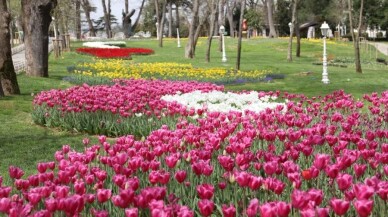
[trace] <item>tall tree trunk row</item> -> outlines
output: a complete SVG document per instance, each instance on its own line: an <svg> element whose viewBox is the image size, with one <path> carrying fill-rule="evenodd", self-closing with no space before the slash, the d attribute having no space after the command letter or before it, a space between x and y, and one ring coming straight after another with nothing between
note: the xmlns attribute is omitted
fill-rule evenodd
<svg viewBox="0 0 388 217"><path fill-rule="evenodd" d="M48 77L48 47L49 37L48 32L50 24L52 20L51 15L51 11L56 7L57 1L55 0L21 0L22 6L23 28L25 35L25 44L26 66L26 75L33 76Z"/></svg>
<svg viewBox="0 0 388 217"><path fill-rule="evenodd" d="M205 58L206 62L210 62L210 54L212 41L216 24L218 5L218 0L211 0L211 5L210 3L211 11L210 20L209 33L207 43L206 57Z"/></svg>
<svg viewBox="0 0 388 217"><path fill-rule="evenodd" d="M10 94L20 94L20 92L13 64L12 57L10 39L10 31L9 24L10 26L11 17L9 12L7 8L6 0L0 0L0 48L1 46L0 53L0 96L4 96L5 94L9 95Z"/></svg>
<svg viewBox="0 0 388 217"><path fill-rule="evenodd" d="M240 70L241 51L242 43L242 26L244 17L244 13L246 2L245 0L241 0L240 18L239 27L238 39L237 56L236 66L236 70Z"/></svg>
<svg viewBox="0 0 388 217"><path fill-rule="evenodd" d="M199 0L193 0L193 4L192 19L190 24L189 31L188 41L185 48L185 57L188 58L194 58L194 47L195 41L194 36L195 38L195 32L198 21L199 2Z"/></svg>

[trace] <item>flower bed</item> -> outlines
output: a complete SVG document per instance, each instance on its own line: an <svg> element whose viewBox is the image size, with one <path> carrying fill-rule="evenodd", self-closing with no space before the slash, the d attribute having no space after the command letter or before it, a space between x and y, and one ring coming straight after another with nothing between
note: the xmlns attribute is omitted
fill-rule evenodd
<svg viewBox="0 0 388 217"><path fill-rule="evenodd" d="M154 53L155 52L151 49L145 48L78 48L77 47L76 52L83 54L86 54L94 56L100 58L108 59L112 58L125 59L131 59L131 55L149 55Z"/></svg>
<svg viewBox="0 0 388 217"><path fill-rule="evenodd" d="M96 77L104 77L114 79L124 79L133 78L137 79L141 78L148 79L177 80L193 80L211 82L219 84L233 83L239 80L243 80L246 82L255 82L263 80L267 74L272 72L264 70L246 71L238 71L221 68L196 68L189 64L167 63L128 63L118 60L100 60L92 63L84 63L77 65L73 71L78 75L82 75Z"/></svg>
<svg viewBox="0 0 388 217"><path fill-rule="evenodd" d="M126 47L126 42L124 41L107 41L103 42L97 41L99 42L86 42L81 45L85 47L102 48L115 48Z"/></svg>
<svg viewBox="0 0 388 217"><path fill-rule="evenodd" d="M163 95L170 94L191 92L195 90L206 92L214 90L223 90L223 86L217 86L209 83L189 82L154 81L140 80L127 80L123 81L118 81L112 86L105 85L95 86L90 86L86 85L73 87L66 90L53 90L42 92L36 96L33 103L34 107L32 115L33 119L36 123L50 127L59 127L66 130L86 132L90 134L102 134L112 136L131 134L138 136L144 136L149 134L152 130L157 129L164 124L174 127L176 123L176 118L195 115L195 109L189 110L183 105L176 103L168 103L160 99Z"/></svg>
<svg viewBox="0 0 388 217"><path fill-rule="evenodd" d="M122 137L112 144L108 143L105 136L99 137L99 144L90 144L88 139L84 139L84 152L76 152L66 145L55 153L55 161L38 163L37 173L24 178L21 168L10 167L9 174L14 182L12 186L0 185L0 212L15 216L23 216L30 214L37 216L49 216L54 213L70 216L91 214L95 216L199 216L258 216L264 217L303 216L385 216L388 211L388 111L388 93L366 95L363 101L354 100L351 96L339 91L324 97L307 98L300 95L283 95L290 100L284 108L268 109L260 113L246 112L245 116L238 112L223 113L217 112L208 113L207 117L192 124L184 120L178 121L176 131L165 126L153 132L145 139L137 142L133 136Z"/></svg>

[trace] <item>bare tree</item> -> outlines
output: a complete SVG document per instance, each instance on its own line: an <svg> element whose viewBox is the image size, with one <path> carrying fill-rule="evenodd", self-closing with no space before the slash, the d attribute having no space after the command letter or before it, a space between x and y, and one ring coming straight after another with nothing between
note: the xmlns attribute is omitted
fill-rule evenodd
<svg viewBox="0 0 388 217"><path fill-rule="evenodd" d="M295 26L296 22L297 8L298 0L293 0L292 3L292 19L291 23L290 34L288 46L288 52L287 59L290 63L292 60L292 43L293 41L294 29L297 27Z"/></svg>
<svg viewBox="0 0 388 217"><path fill-rule="evenodd" d="M168 37L171 38L172 36L172 29L173 19L172 6L173 2L170 0L168 3L169 16L168 23L169 24L168 28L169 26L168 31L169 29L168 33Z"/></svg>
<svg viewBox="0 0 388 217"><path fill-rule="evenodd" d="M229 25L229 29L230 35L231 37L235 37L235 33L234 35L235 29L235 25L233 19L233 11L235 10L236 6L236 0L226 0L226 14L228 19Z"/></svg>
<svg viewBox="0 0 388 217"><path fill-rule="evenodd" d="M125 0L125 14L128 14L129 10L129 4L128 0Z"/></svg>
<svg viewBox="0 0 388 217"><path fill-rule="evenodd" d="M239 31L238 37L240 38L238 40L237 55L236 70L240 70L241 51L242 43L242 26L244 17L244 13L246 2L245 0L241 0L240 3L241 4L240 13Z"/></svg>
<svg viewBox="0 0 388 217"><path fill-rule="evenodd" d="M225 26L225 13L224 15L225 9L224 11L225 7L226 0L219 0L219 4L218 9L219 7L218 18L218 25L216 29L217 32L220 26ZM222 37L219 37L219 44L218 49L221 53L222 49Z"/></svg>
<svg viewBox="0 0 388 217"><path fill-rule="evenodd" d="M274 23L273 8L274 10L273 3L275 1L271 0L267 0L266 3L267 1L267 7L268 13L267 11L268 17L268 23L270 31L269 33L269 37L273 37L276 38L277 36L277 35Z"/></svg>
<svg viewBox="0 0 388 217"><path fill-rule="evenodd" d="M206 59L206 62L210 62L210 54L212 41L215 30L216 24L217 15L219 3L219 0L210 0L209 6L210 8L211 13L210 18L209 33L207 43Z"/></svg>
<svg viewBox="0 0 388 217"><path fill-rule="evenodd" d="M162 10L161 12L159 6L160 8L159 0L154 0L155 4L157 20L158 25L159 47L163 47L163 29L165 20L165 16L166 10L167 0L162 0Z"/></svg>
<svg viewBox="0 0 388 217"><path fill-rule="evenodd" d="M94 37L96 36L92 21L90 17L90 13L94 11L95 9L90 4L89 0L81 0L81 5L83 10L85 14L86 19L88 24L89 30L90 35L88 36Z"/></svg>
<svg viewBox="0 0 388 217"><path fill-rule="evenodd" d="M26 66L26 74L30 76L48 77L48 32L50 24L52 20L51 15L51 11L56 7L57 1L55 0L21 0L22 10L23 24L23 28L25 35L25 44Z"/></svg>
<svg viewBox="0 0 388 217"><path fill-rule="evenodd" d="M350 34L351 32L354 48L355 62L356 72L361 73L362 73L362 70L360 58L360 33L362 22L363 14L364 0L361 0L361 4L359 14L359 21L357 29L357 33L354 32L353 21L354 17L353 19L352 8L353 10L352 1L350 0L348 0L348 9L350 25Z"/></svg>
<svg viewBox="0 0 388 217"><path fill-rule="evenodd" d="M4 94L20 94L20 90L18 84L16 75L13 64L12 57L10 39L10 33L9 28L11 17L7 7L6 0L0 0L0 48L1 46L0 55L0 96L4 96Z"/></svg>
<svg viewBox="0 0 388 217"><path fill-rule="evenodd" d="M198 17L199 9L199 0L193 0L192 21L191 19L191 21L189 30L189 34L188 41L185 48L185 57L188 58L194 58L194 53L195 37L195 33L196 27L199 21L198 22L199 16Z"/></svg>
<svg viewBox="0 0 388 217"><path fill-rule="evenodd" d="M81 38L81 4L80 0L75 0L75 11L76 15L75 20L75 26L76 38L79 39Z"/></svg>
<svg viewBox="0 0 388 217"><path fill-rule="evenodd" d="M104 15L105 27L106 33L108 38L110 38L112 37L111 24L111 2L112 1L108 0L108 4L107 6L105 0L102 0L102 3Z"/></svg>

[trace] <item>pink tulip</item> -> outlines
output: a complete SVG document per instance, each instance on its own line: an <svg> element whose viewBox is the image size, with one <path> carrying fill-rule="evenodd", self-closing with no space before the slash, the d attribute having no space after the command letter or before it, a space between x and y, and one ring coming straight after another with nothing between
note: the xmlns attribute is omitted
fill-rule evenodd
<svg viewBox="0 0 388 217"><path fill-rule="evenodd" d="M354 164L354 171L356 175L357 178L362 176L364 174L367 167L365 164Z"/></svg>
<svg viewBox="0 0 388 217"><path fill-rule="evenodd" d="M263 217L276 217L276 207L272 206L274 205L270 203L266 203L264 204L259 207L260 211L260 216ZM250 215L252 216L256 216L256 214L254 215ZM250 216L249 214L248 216Z"/></svg>
<svg viewBox="0 0 388 217"><path fill-rule="evenodd" d="M257 198L255 198L250 201L246 211L246 213L248 217L252 217L256 216L257 213L259 208L259 202Z"/></svg>
<svg viewBox="0 0 388 217"><path fill-rule="evenodd" d="M348 210L350 206L350 202L339 199L334 198L330 200L330 205L332 208L335 214L340 216L345 215Z"/></svg>
<svg viewBox="0 0 388 217"><path fill-rule="evenodd" d="M125 216L128 217L138 217L138 208L128 208L130 209L125 209Z"/></svg>
<svg viewBox="0 0 388 217"><path fill-rule="evenodd" d="M9 169L9 174L11 179L19 179L24 175L24 171L23 170L19 168L14 166L10 166Z"/></svg>
<svg viewBox="0 0 388 217"><path fill-rule="evenodd" d="M0 212L7 213L8 213L10 208L11 208L11 200L8 198L0 198Z"/></svg>
<svg viewBox="0 0 388 217"><path fill-rule="evenodd" d="M112 194L110 189L98 189L97 192L97 198L98 202L103 203L109 200Z"/></svg>
<svg viewBox="0 0 388 217"><path fill-rule="evenodd" d="M201 184L196 187L197 193L200 199L206 199L210 200L213 196L214 194L214 190L215 190L213 185L209 184Z"/></svg>
<svg viewBox="0 0 388 217"><path fill-rule="evenodd" d="M210 216L213 212L214 208L214 202L210 200L206 199L198 201L198 207L200 212L202 216L206 217Z"/></svg>
<svg viewBox="0 0 388 217"><path fill-rule="evenodd" d="M223 217L235 217L236 215L236 208L231 204L228 206L224 204L222 206L222 211Z"/></svg>
<svg viewBox="0 0 388 217"><path fill-rule="evenodd" d="M330 156L326 154L317 154L316 153L315 158L313 165L318 169L321 170L325 169L328 164L330 160Z"/></svg>
<svg viewBox="0 0 388 217"><path fill-rule="evenodd" d="M374 189L372 187L362 184L355 184L353 187L355 195L358 201L359 200L368 200L374 193Z"/></svg>
<svg viewBox="0 0 388 217"><path fill-rule="evenodd" d="M352 176L348 174L341 174L337 176L336 180L338 187L339 190L344 191L348 189L352 184Z"/></svg>
<svg viewBox="0 0 388 217"><path fill-rule="evenodd" d="M354 202L354 206L357 212L360 217L368 217L372 213L373 205L374 200L357 200L355 201Z"/></svg>
<svg viewBox="0 0 388 217"><path fill-rule="evenodd" d="M182 170L178 171L175 173L175 179L180 183L181 183L185 180L187 175L186 171Z"/></svg>
<svg viewBox="0 0 388 217"><path fill-rule="evenodd" d="M292 206L298 209L304 209L307 205L309 202L311 198L309 193L303 191L297 190L299 189L294 189L291 195L291 198Z"/></svg>
<svg viewBox="0 0 388 217"><path fill-rule="evenodd" d="M194 217L194 211L190 210L187 206L184 206L180 207L180 208L177 214L177 217Z"/></svg>

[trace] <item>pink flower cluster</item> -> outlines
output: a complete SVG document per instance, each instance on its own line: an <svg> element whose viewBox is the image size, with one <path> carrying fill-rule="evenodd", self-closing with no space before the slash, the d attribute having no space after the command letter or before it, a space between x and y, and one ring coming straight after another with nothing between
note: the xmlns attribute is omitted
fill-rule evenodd
<svg viewBox="0 0 388 217"><path fill-rule="evenodd" d="M177 123L177 129L171 130L166 127L154 131L144 140L138 141L132 136L119 137L114 144L107 143L105 136L99 136L99 144L90 144L89 139L84 139L84 152L76 152L67 145L55 153L55 161L37 164L38 173L23 178L24 172L19 168L11 166L8 172L13 181L12 187L0 185L0 212L13 216L51 216L55 213L63 213L70 217L87 213L96 216L171 216L184 217L216 215L230 217L239 216L284 217L293 215L307 217L325 217L334 214L340 216L385 216L388 211L387 201L388 197L388 93L366 95L361 102L340 91L327 96L310 98L288 94L283 95L291 101L286 104L286 111L281 108L255 113L248 112L244 115L235 112L225 113L214 112L194 123L183 120Z"/></svg>
<svg viewBox="0 0 388 217"><path fill-rule="evenodd" d="M149 116L154 115L160 118L161 115L168 116L179 114L185 116L190 115L194 115L195 110L189 111L184 107L177 103L167 103L159 98L167 94L174 94L178 92L185 93L197 90L208 92L214 90L224 90L223 86L219 86L209 83L178 81L146 80L119 80L112 86L105 85L93 86L89 86L85 84L82 86L77 86L64 90L52 90L42 92L35 97L33 103L35 107L44 106L50 108L54 107L64 113L78 112L88 112L92 113L97 111L110 112L114 114L118 114L122 117L130 117L137 113L143 114Z"/></svg>

